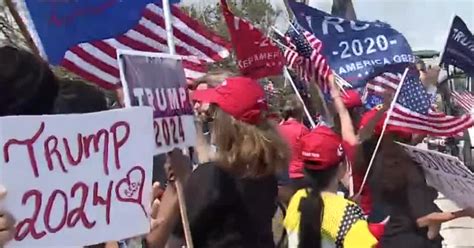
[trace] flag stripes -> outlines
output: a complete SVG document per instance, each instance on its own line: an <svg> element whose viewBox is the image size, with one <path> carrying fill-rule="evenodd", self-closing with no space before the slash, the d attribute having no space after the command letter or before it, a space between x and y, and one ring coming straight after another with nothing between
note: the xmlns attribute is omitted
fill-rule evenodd
<svg viewBox="0 0 474 248"><path fill-rule="evenodd" d="M90 81L94 82L103 87L108 89L115 88L119 82L119 69L116 54L117 49L135 50L151 52L168 52L167 39L163 9L159 4L148 4L138 24L132 29L120 36L103 40L81 43L71 48L67 51L61 64L65 68ZM221 60L229 55L229 49L231 46L229 42L211 32L198 22L194 20L181 11L178 7L172 5L173 31L177 54L184 56L183 64L187 79L194 79L204 75L207 71L207 64Z"/></svg>
<svg viewBox="0 0 474 248"><path fill-rule="evenodd" d="M453 93L452 91L452 96L455 103L467 112L471 112L471 111L474 107L474 97L471 93L466 91L461 93L454 91Z"/></svg>

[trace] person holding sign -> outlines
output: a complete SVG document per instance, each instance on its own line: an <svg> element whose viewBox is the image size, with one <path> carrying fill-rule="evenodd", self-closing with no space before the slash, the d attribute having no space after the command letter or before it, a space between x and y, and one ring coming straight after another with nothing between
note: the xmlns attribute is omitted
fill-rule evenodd
<svg viewBox="0 0 474 248"><path fill-rule="evenodd" d="M12 115L39 115L52 113L55 99L58 93L58 83L53 73L45 62L40 60L32 54L26 51L9 46L0 47L0 117ZM14 226L15 222L13 216L6 212L0 210L0 246L4 245L13 238L15 230ZM6 197L7 189L0 185L0 199Z"/></svg>
<svg viewBox="0 0 474 248"><path fill-rule="evenodd" d="M210 162L199 165L190 175L182 172L180 159L176 159L176 153L171 161L171 167L177 176L177 180L182 180L184 184L185 201L187 205L187 213L194 247L274 247L272 231L272 218L276 209L277 191L277 181L275 177L276 169L285 167L289 160L288 149L285 142L279 135L273 122L266 118L267 105L265 101L265 92L258 82L249 78L241 77L232 77L226 79L219 87L202 90L198 90L193 93L194 101L211 104L206 108L201 108L212 122L211 139L218 149ZM171 223L170 219L179 217L177 212L164 218L164 223ZM176 237L183 237L181 230L175 230ZM168 200L177 203L176 198ZM163 199L161 205L168 202ZM162 234L156 231L156 237ZM149 235L148 240L154 240Z"/></svg>
<svg viewBox="0 0 474 248"><path fill-rule="evenodd" d="M381 241L381 246L384 248L399 247L428 248L442 247L442 238L439 234L441 223L462 217L473 217L473 211L468 209L450 213L444 213L435 205L434 201L438 195L437 191L427 185L425 179L422 169L416 165L412 158L397 144L392 140L404 140L396 135L388 134L384 139L377 155L373 173L374 184L379 185L374 192L375 198L381 200L386 207L387 211L390 216L390 220L386 226L384 235Z"/></svg>

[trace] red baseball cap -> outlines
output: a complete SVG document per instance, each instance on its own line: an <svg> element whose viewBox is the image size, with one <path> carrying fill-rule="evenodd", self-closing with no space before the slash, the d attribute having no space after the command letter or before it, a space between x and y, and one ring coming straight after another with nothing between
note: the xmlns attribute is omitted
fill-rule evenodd
<svg viewBox="0 0 474 248"><path fill-rule="evenodd" d="M364 127L374 118L377 113L382 107L382 105L379 105L363 114L360 120L359 125L359 129L363 128ZM395 134L403 138L411 138L411 133L401 130L398 129L389 125L386 129L386 133L390 133ZM377 122L374 128L374 134L378 136L381 135L383 127L384 122L388 114L384 113L382 118Z"/></svg>
<svg viewBox="0 0 474 248"><path fill-rule="evenodd" d="M301 157L303 161L314 162L318 163L305 163L305 168L312 170L322 170L327 169L333 166L337 166L343 159L344 153L342 147L342 138L329 128L324 126L321 126L316 128L309 133L301 138Z"/></svg>
<svg viewBox="0 0 474 248"><path fill-rule="evenodd" d="M347 108L352 108L362 106L362 101L359 92L356 90L346 90L344 94L343 92L341 95L342 100L344 104Z"/></svg>
<svg viewBox="0 0 474 248"><path fill-rule="evenodd" d="M262 112L268 109L268 108L263 87L256 81L250 78L244 77L232 77L226 79L222 84L217 87L194 91L192 97L194 101L217 104L222 110L236 119L251 124L258 124L262 119Z"/></svg>

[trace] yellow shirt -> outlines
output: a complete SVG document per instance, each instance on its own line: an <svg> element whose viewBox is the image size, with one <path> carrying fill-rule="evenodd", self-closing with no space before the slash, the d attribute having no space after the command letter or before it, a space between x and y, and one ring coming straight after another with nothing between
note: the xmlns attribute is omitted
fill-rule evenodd
<svg viewBox="0 0 474 248"><path fill-rule="evenodd" d="M320 193L324 203L324 210L321 228L322 236L322 248L372 248L376 246L377 242L376 238L370 233L367 222L360 207L354 203L335 194L329 193ZM284 222L284 225L288 234L289 244L289 248L294 248L298 247L299 241L299 232L301 215L299 210L300 201L308 195L307 189L300 189L291 199Z"/></svg>

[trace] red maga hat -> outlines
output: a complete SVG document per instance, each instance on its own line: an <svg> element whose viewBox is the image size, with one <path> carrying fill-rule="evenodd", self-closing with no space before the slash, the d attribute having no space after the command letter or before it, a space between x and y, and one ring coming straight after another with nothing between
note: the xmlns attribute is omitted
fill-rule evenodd
<svg viewBox="0 0 474 248"><path fill-rule="evenodd" d="M222 110L236 119L251 124L258 124L262 119L262 113L268 109L266 101L264 89L262 87L258 82L250 78L244 77L232 77L226 79L222 84L215 88L211 88L207 89L194 91L192 97L194 101L217 104Z"/></svg>
<svg viewBox="0 0 474 248"><path fill-rule="evenodd" d="M327 127L321 126L316 128L306 135L301 138L301 157L303 161L308 162L317 162L315 163L305 163L305 168L312 170L324 170L334 166L338 166L343 159L344 153L342 147L342 138L329 128Z"/></svg>

